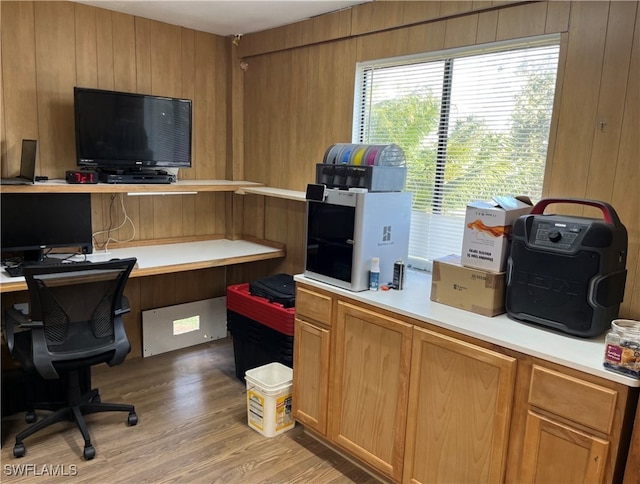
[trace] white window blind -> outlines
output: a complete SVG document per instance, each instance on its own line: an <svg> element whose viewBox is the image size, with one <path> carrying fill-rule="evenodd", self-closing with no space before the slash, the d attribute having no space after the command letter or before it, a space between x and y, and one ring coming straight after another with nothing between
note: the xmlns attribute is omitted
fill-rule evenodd
<svg viewBox="0 0 640 484"><path fill-rule="evenodd" d="M433 258L461 252L465 207L470 200L488 200L497 195L526 195L537 201L541 196L555 88L559 49L559 36L548 36L537 39L448 51L416 57L392 59L359 64L357 70L353 141L359 143L395 143L404 149L408 170L406 189L414 193L409 253L410 265L429 269Z"/></svg>

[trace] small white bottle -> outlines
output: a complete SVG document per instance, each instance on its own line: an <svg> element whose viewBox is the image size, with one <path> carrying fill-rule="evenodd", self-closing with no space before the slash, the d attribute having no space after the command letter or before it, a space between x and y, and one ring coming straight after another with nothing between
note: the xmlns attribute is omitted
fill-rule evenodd
<svg viewBox="0 0 640 484"><path fill-rule="evenodd" d="M369 290L378 291L379 289L379 280L380 274L379 261L379 257L373 257L371 261L371 266L369 274Z"/></svg>

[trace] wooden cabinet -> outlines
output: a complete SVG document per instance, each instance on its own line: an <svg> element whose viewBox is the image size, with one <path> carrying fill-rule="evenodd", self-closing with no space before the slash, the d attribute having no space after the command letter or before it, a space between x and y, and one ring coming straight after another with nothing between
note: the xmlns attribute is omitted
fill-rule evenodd
<svg viewBox="0 0 640 484"><path fill-rule="evenodd" d="M635 416L635 421L629 450L627 458L627 463L624 476L624 484L640 484L640 405L637 405Z"/></svg>
<svg viewBox="0 0 640 484"><path fill-rule="evenodd" d="M330 362L330 332L332 309L332 299L329 295L303 288L298 285L296 297L296 315L295 324L293 390L292 401L294 417L303 424L321 434L326 436L327 428L327 422L328 402L327 398Z"/></svg>
<svg viewBox="0 0 640 484"><path fill-rule="evenodd" d="M529 390L528 403L533 406L547 411L553 414L570 420L600 432L608 434L611 430L616 408L618 394L616 390L608 388L538 365L534 363L531 373L531 381Z"/></svg>
<svg viewBox="0 0 640 484"><path fill-rule="evenodd" d="M462 341L421 328L415 328L414 332L404 474L404 481L425 483L442 482L496 483L504 480L508 445L508 438L517 362L514 358Z"/></svg>
<svg viewBox="0 0 640 484"><path fill-rule="evenodd" d="M515 425L512 433L523 433L521 457L516 465L518 470L515 479L523 483L545 483L552 482L575 483L599 483L616 481L622 470L618 468L616 475L616 457L620 441L621 418L625 411L626 394L624 386L616 389L614 384L611 388L551 369L534 362L529 372L529 384L525 399L515 404L524 411L524 425Z"/></svg>
<svg viewBox="0 0 640 484"><path fill-rule="evenodd" d="M395 482L427 483L446 482L469 483L621 482L628 436L625 428L632 424L638 392L623 385L463 335L326 290L299 283L297 287L294 357L293 409L295 418L320 438L361 463L370 470Z"/></svg>
<svg viewBox="0 0 640 484"><path fill-rule="evenodd" d="M529 410L527 418L520 483L547 483L551 482L574 483L598 483L603 482L604 471L609 447L609 442L570 427Z"/></svg>
<svg viewBox="0 0 640 484"><path fill-rule="evenodd" d="M330 335L329 330L296 318L295 323L294 354L295 367L293 389L293 415L301 423L324 435L326 434L327 411L327 392L328 386Z"/></svg>
<svg viewBox="0 0 640 484"><path fill-rule="evenodd" d="M337 315L335 323L334 355L335 371L333 382L333 393L330 397L329 439L386 475L396 480L401 480L403 461L411 351L412 325L339 300L337 304Z"/></svg>
<svg viewBox="0 0 640 484"><path fill-rule="evenodd" d="M326 326L331 326L332 314L332 297L325 293L319 291L309 290L297 284L296 291L296 315L307 320L316 322Z"/></svg>

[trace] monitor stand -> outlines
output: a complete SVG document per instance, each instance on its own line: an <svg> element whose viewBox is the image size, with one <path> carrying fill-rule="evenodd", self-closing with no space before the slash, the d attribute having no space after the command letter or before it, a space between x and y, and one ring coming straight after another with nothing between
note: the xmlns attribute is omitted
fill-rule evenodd
<svg viewBox="0 0 640 484"><path fill-rule="evenodd" d="M59 265L61 262L62 258L50 257L46 256L43 249L37 249L33 250L28 250L23 252L23 259L22 266L36 266Z"/></svg>
<svg viewBox="0 0 640 484"><path fill-rule="evenodd" d="M34 249L32 250L27 250L23 251L23 263L42 263L46 260L45 255L43 249Z"/></svg>

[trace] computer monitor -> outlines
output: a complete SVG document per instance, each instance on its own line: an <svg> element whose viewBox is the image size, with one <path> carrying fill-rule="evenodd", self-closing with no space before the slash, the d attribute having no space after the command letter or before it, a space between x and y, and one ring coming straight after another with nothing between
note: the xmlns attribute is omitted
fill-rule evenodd
<svg viewBox="0 0 640 484"><path fill-rule="evenodd" d="M0 197L1 215L0 223L1 227L0 240L3 257L8 253L21 253L25 260L42 260L50 249L66 248L86 254L92 252L91 195L70 193L2 193Z"/></svg>

